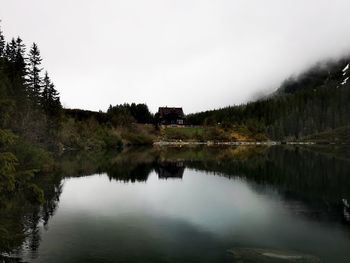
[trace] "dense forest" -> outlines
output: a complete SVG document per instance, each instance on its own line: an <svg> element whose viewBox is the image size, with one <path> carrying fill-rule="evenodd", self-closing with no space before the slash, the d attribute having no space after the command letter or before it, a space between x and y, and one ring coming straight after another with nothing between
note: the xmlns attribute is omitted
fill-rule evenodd
<svg viewBox="0 0 350 263"><path fill-rule="evenodd" d="M348 79L350 75L349 65L350 57L336 61L331 61L324 63L319 63L301 75L292 77L286 80L276 92L269 96L256 101L241 105L228 107L216 110L207 111L189 115L188 122L199 125L203 124L229 126L244 125L254 132L263 132L267 134L269 138L276 140L291 140L303 138L305 136L333 130L340 127L350 125L350 91Z"/></svg>

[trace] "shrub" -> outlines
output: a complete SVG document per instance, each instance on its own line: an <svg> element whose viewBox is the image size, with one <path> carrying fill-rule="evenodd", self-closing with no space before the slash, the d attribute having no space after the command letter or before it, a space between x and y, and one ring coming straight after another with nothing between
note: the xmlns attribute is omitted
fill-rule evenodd
<svg viewBox="0 0 350 263"><path fill-rule="evenodd" d="M214 127L207 127L205 131L205 138L206 140L221 141L226 141L230 140L229 136L222 130L220 128Z"/></svg>
<svg viewBox="0 0 350 263"><path fill-rule="evenodd" d="M113 128L105 124L99 124L96 120L92 118L87 120L81 121L76 121L71 118L69 118L64 122L60 137L62 143L65 147L70 149L87 150L116 149L122 147L122 141L120 137L113 129Z"/></svg>
<svg viewBox="0 0 350 263"><path fill-rule="evenodd" d="M126 132L122 134L122 138L126 141L126 144L131 145L149 145L153 144L153 137L147 134L142 133L138 134L134 132Z"/></svg>
<svg viewBox="0 0 350 263"><path fill-rule="evenodd" d="M44 194L43 190L36 185L34 184L30 184L25 188L26 195L30 202L35 203L43 204L45 200L44 195Z"/></svg>

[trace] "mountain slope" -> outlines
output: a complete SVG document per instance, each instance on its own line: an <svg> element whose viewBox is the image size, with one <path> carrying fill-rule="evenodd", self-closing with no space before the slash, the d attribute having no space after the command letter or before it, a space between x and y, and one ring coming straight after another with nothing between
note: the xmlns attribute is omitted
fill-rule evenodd
<svg viewBox="0 0 350 263"><path fill-rule="evenodd" d="M309 135L331 130L345 126L350 125L350 73L349 58L345 58L341 60L323 63L320 63L299 76L290 78L284 82L276 92L269 97L253 102L238 106L232 106L221 109L203 112L190 115L188 119L191 123L196 124L244 125L253 130L264 131L270 139L277 140L293 140L302 138Z"/></svg>
<svg viewBox="0 0 350 263"><path fill-rule="evenodd" d="M305 72L297 76L293 76L284 81L281 86L277 91L278 94L291 94L305 90L321 88L336 88L346 84L347 82L346 77L349 76L349 64L350 58L345 58L335 61L330 61L317 64Z"/></svg>

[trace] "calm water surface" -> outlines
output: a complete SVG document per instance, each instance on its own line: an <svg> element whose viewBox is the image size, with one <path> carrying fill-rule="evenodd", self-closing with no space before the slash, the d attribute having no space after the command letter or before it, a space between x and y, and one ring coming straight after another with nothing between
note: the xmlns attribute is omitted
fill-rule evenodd
<svg viewBox="0 0 350 263"><path fill-rule="evenodd" d="M350 159L346 158L348 150L328 150L320 149L316 150L278 147L273 148L214 148L208 149L184 148L134 150L110 156L70 156L62 160L62 169L59 181L49 182L53 187L46 196L52 196L42 208L33 206L23 213L21 223L27 234L13 254L28 262L237 262L229 250L238 248L253 248L294 251L298 253L312 255L326 262L350 262L350 238L349 211L345 205L349 197L350 173ZM30 221L26 226L24 221L34 216Z"/></svg>

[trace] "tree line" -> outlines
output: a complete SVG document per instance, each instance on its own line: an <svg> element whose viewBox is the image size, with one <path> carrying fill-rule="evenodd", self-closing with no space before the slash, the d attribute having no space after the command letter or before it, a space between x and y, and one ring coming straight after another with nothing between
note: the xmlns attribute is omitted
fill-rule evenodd
<svg viewBox="0 0 350 263"><path fill-rule="evenodd" d="M148 123L152 123L154 122L154 118L153 114L149 111L149 109L147 105L143 103L138 104L134 103L129 104L127 103L126 103L114 106L110 105L107 111L107 114L109 118L113 125L125 125L131 122L144 123L142 124Z"/></svg>
<svg viewBox="0 0 350 263"><path fill-rule="evenodd" d="M72 118L78 121L86 121L92 118L100 124L109 125L113 127L127 126L133 123L148 124L154 123L154 116L149 110L148 106L143 103L135 104L137 103L125 103L117 105L114 106L110 105L107 112L97 111L84 110L80 109L64 109L64 115Z"/></svg>

